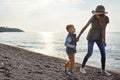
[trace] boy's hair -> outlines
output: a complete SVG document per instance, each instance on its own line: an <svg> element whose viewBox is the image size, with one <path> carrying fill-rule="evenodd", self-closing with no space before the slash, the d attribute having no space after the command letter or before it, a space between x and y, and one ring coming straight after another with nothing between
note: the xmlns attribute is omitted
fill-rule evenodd
<svg viewBox="0 0 120 80"><path fill-rule="evenodd" d="M66 30L69 32L69 28L70 30L73 26L74 28L74 25L70 24L66 26Z"/></svg>

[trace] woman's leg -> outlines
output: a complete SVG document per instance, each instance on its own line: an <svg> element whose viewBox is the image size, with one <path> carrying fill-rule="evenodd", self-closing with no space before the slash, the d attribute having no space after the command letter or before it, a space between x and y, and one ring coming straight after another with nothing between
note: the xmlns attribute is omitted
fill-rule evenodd
<svg viewBox="0 0 120 80"><path fill-rule="evenodd" d="M102 42L100 41L96 41L97 44L100 50L101 54L101 61L102 67L101 65L103 71L104 69L105 71L105 64L106 58L105 45L103 41Z"/></svg>
<svg viewBox="0 0 120 80"><path fill-rule="evenodd" d="M92 54L93 50L94 42L94 40L90 40L89 42L88 40L88 51L85 57L84 58L83 62L82 63L82 68L84 68L87 61Z"/></svg>

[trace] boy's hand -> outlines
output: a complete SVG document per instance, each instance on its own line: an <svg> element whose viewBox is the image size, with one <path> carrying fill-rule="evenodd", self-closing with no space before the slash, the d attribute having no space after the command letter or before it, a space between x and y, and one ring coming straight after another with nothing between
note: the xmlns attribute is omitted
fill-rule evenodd
<svg viewBox="0 0 120 80"><path fill-rule="evenodd" d="M76 46L74 46L73 49L76 49Z"/></svg>

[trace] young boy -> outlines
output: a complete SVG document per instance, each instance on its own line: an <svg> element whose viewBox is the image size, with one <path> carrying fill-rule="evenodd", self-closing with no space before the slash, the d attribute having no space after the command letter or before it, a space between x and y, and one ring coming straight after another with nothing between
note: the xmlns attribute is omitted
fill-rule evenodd
<svg viewBox="0 0 120 80"><path fill-rule="evenodd" d="M66 26L66 29L68 33L65 43L66 48L66 52L68 56L69 61L66 63L65 64L65 71L68 75L72 75L73 74L72 70L73 71L74 64L75 62L75 58L74 60L75 55L74 55L76 52L76 35L75 33L74 35L75 31L74 25L70 24Z"/></svg>

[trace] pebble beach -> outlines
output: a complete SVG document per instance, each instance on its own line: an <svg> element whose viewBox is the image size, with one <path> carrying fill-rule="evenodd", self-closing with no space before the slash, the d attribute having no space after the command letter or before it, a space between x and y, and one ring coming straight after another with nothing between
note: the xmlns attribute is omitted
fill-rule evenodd
<svg viewBox="0 0 120 80"><path fill-rule="evenodd" d="M34 52L28 50L13 46L0 43L0 80L120 80L120 73L109 71L112 75L108 77L104 76L100 73L100 69L98 68L87 66L86 67L87 74L84 74L80 73L79 69L81 65L82 64L76 63L75 62L74 75L75 76L70 76L64 73L64 63L67 61L59 58L44 55L40 53Z"/></svg>

